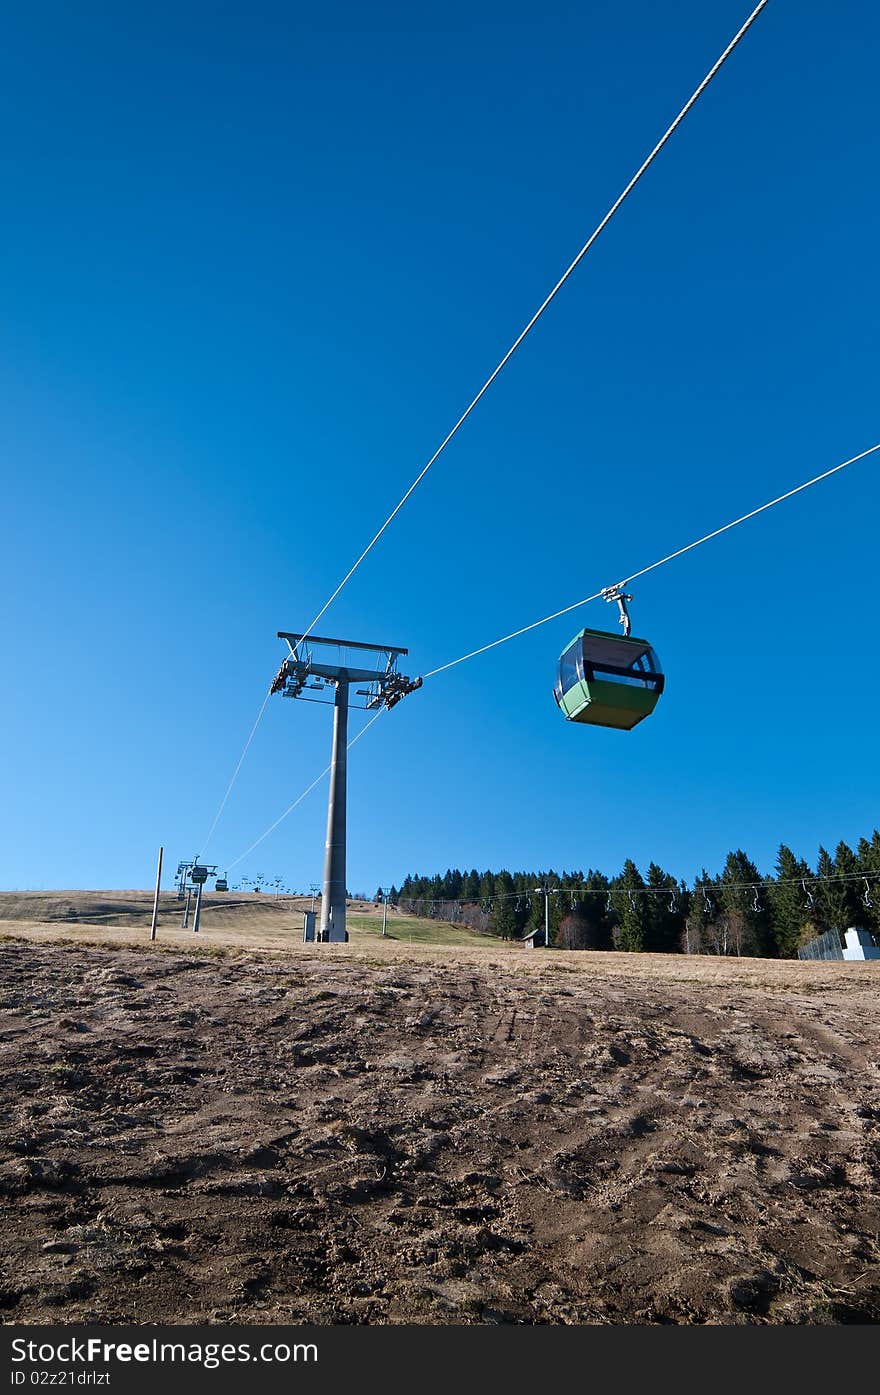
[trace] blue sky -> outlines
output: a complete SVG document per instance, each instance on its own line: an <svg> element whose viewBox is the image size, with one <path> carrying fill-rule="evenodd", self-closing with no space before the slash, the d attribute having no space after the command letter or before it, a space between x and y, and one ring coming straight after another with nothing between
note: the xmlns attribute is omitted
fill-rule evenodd
<svg viewBox="0 0 880 1395"><path fill-rule="evenodd" d="M593 3L304 5L21 5L6 15L1 77L0 454L3 476L4 683L0 687L0 886L148 886L160 841L171 864L198 851L283 649L274 632L306 626L748 12L748 3ZM422 672L587 594L878 440L875 361L878 227L875 6L774 0L391 529L322 621L321 632L408 645L410 671ZM614 627L610 608L593 605L439 677L378 722L351 755L348 884L357 890L454 865L618 868L627 855L689 877L741 845L768 871L781 838L803 854L874 827L880 758L874 720L880 666L874 636L878 460L870 459L635 585L634 631L651 637L669 677L657 714L628 735L565 723L551 697L557 654L581 624ZM272 700L207 853L222 866L237 856L328 763L330 709ZM237 870L306 885L321 875L326 803L320 788Z"/></svg>

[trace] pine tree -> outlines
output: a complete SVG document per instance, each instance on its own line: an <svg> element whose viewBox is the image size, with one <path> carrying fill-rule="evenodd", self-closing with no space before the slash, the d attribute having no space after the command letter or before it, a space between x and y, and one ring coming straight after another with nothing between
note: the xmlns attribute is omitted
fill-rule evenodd
<svg viewBox="0 0 880 1395"><path fill-rule="evenodd" d="M585 874L579 871L562 878L563 891L555 897L558 922L555 943L563 948L603 950L612 949L611 926L606 910L609 887L608 879L592 872Z"/></svg>
<svg viewBox="0 0 880 1395"><path fill-rule="evenodd" d="M841 840L833 856L820 846L816 873L784 843L778 850L775 882L764 883L755 865L740 848L729 854L721 877L711 877L704 868L695 880L693 892L652 861L645 881L630 858L613 881L598 872L501 872L448 869L444 876L406 876L399 892L392 886L388 902L400 901L420 914L430 914L433 901L438 915L449 913L443 902L469 902L469 922L486 929L490 919L488 906L504 900L491 922L518 935L544 927L544 885L552 888L549 904L550 940L624 949L792 956L804 940L821 931L843 931L851 925L867 928L880 937L880 830L874 830L870 839L860 838L856 852ZM573 915L576 922L561 935L560 927Z"/></svg>
<svg viewBox="0 0 880 1395"><path fill-rule="evenodd" d="M787 845L781 844L778 851L775 872L776 881L768 891L771 911L771 930L774 952L778 957L796 957L798 947L821 931L821 915L818 907L817 886L811 881L813 874L805 859L798 859Z"/></svg>
<svg viewBox="0 0 880 1395"><path fill-rule="evenodd" d="M489 920L490 932L505 940L510 940L516 936L517 929L512 900L508 897L496 899L493 905Z"/></svg>
<svg viewBox="0 0 880 1395"><path fill-rule="evenodd" d="M769 913L759 895L756 902L754 886L763 880L756 866L740 848L728 855L722 875L720 888L723 913L722 926L724 937L725 953L766 956L772 953L774 948Z"/></svg>
<svg viewBox="0 0 880 1395"><path fill-rule="evenodd" d="M863 879L859 886L861 904L859 924L876 936L880 930L880 833L875 829L871 842L864 838L860 839L857 849L857 865Z"/></svg>
<svg viewBox="0 0 880 1395"><path fill-rule="evenodd" d="M653 861L648 868L647 885L653 894L646 898L648 905L648 922L646 948L656 952L673 952L680 949L686 911L675 878L665 872Z"/></svg>
<svg viewBox="0 0 880 1395"><path fill-rule="evenodd" d="M452 869L448 868L442 880L442 897L446 900L457 900L460 898L463 879L461 873L456 869Z"/></svg>
<svg viewBox="0 0 880 1395"><path fill-rule="evenodd" d="M515 898L512 893L514 892L514 883L512 875L504 868L494 877L494 894L495 898L502 898L507 902L512 905Z"/></svg>
<svg viewBox="0 0 880 1395"><path fill-rule="evenodd" d="M613 931L616 920L613 899L610 895L611 883L606 875L591 870L583 880L584 884L592 894L585 897L584 912L589 918L595 929L596 948L609 950L614 947Z"/></svg>
<svg viewBox="0 0 880 1395"><path fill-rule="evenodd" d="M838 901L843 923L837 927L842 933L849 927L862 925L864 921L864 908L861 898L862 885L858 880L859 869L856 857L851 848L842 840L836 847L834 872L837 879Z"/></svg>
<svg viewBox="0 0 880 1395"><path fill-rule="evenodd" d="M475 868L466 874L463 882L462 893L462 899L466 902L472 903L478 901L480 897L480 879L479 874Z"/></svg>
<svg viewBox="0 0 880 1395"><path fill-rule="evenodd" d="M846 906L841 884L835 879L836 875L834 860L826 848L819 846L817 861L817 880L814 893L815 899L815 913L817 926L821 933L836 931L841 935L846 922Z"/></svg>
<svg viewBox="0 0 880 1395"><path fill-rule="evenodd" d="M715 928L720 912L720 904L716 889L715 881L703 867L700 875L695 881L694 889L690 899L683 935L683 947L687 953L717 953Z"/></svg>
<svg viewBox="0 0 880 1395"><path fill-rule="evenodd" d="M614 947L620 950L635 952L644 950L650 934L650 911L648 903L649 898L645 896L645 883L632 859L627 859L621 873L613 882L617 923L613 932Z"/></svg>

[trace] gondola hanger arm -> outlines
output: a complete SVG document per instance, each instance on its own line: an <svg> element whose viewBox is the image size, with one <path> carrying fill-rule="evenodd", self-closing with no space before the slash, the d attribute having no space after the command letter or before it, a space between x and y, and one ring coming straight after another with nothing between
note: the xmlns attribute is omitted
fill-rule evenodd
<svg viewBox="0 0 880 1395"><path fill-rule="evenodd" d="M631 630L631 620L627 607L627 603L632 601L633 597L622 589L622 583L604 588L600 594L608 602L617 603L619 610L619 622L623 629L625 637L629 637Z"/></svg>

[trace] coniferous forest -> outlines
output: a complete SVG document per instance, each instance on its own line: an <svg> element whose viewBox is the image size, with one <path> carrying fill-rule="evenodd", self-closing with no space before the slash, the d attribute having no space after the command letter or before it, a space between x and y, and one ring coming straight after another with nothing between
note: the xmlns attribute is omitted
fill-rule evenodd
<svg viewBox="0 0 880 1395"><path fill-rule="evenodd" d="M560 948L742 955L796 958L799 948L818 935L857 926L871 931L880 940L880 831L875 829L870 838L861 838L854 849L841 840L833 853L820 846L814 867L784 844L779 848L772 875L763 874L743 850L731 851L718 874L703 869L690 886L651 861L644 874L630 858L615 876L596 871L488 871L448 869L443 875L407 876L399 889L392 886L387 899L406 912L457 922L509 941L545 929L545 902L549 910L550 945Z"/></svg>

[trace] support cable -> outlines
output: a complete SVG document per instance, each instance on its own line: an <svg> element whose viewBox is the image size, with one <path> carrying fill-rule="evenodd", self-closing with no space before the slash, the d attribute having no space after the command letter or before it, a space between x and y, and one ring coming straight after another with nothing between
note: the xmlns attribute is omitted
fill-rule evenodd
<svg viewBox="0 0 880 1395"><path fill-rule="evenodd" d="M591 234L585 243L464 411L354 563L308 626L302 638L308 636L356 572L507 364L601 234L610 222L674 133L728 59L769 1L761 0L732 39ZM227 787L208 836L212 835L235 783L266 706L265 699Z"/></svg>
<svg viewBox="0 0 880 1395"><path fill-rule="evenodd" d="M856 455L815 476L782 494L625 577L618 585L622 587L783 502L880 450L879 442ZM427 672L423 678L433 677L596 600L602 599L608 588L602 588L593 594ZM272 832L324 778L330 769L329 765L246 851L229 864L229 868L235 866ZM385 709L381 708L348 745L349 750L369 729Z"/></svg>
<svg viewBox="0 0 880 1395"><path fill-rule="evenodd" d="M242 853L226 865L227 874L264 841L322 781L333 768L329 764L312 782L254 842ZM386 709L382 707L374 715L352 739L347 745L346 750L350 751L353 747Z"/></svg>
<svg viewBox="0 0 880 1395"><path fill-rule="evenodd" d="M313 620L306 633L310 633L365 559L499 375L643 176L681 123L717 74L769 1L761 0L730 42L591 234L585 243L436 450Z"/></svg>
<svg viewBox="0 0 880 1395"><path fill-rule="evenodd" d="M789 499L855 463L880 450L880 442L864 451L810 479L758 507L623 578L617 585L622 587L766 511L778 504ZM488 651L602 597L608 588L603 588L589 596L429 671L423 675L426 680Z"/></svg>
<svg viewBox="0 0 880 1395"><path fill-rule="evenodd" d="M209 842L215 830L257 730L271 694L271 689L266 694L232 775L230 779L207 836L202 842L201 847L206 850Z"/></svg>

